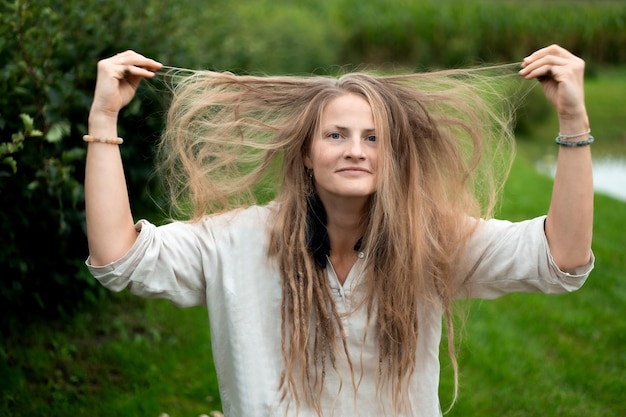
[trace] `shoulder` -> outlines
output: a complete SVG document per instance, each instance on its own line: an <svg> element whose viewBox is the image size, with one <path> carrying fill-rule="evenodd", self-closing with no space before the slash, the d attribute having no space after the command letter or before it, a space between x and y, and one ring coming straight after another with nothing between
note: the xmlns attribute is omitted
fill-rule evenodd
<svg viewBox="0 0 626 417"><path fill-rule="evenodd" d="M486 220L482 219L470 221L472 231L462 253L462 263L470 265L470 268L475 268L477 264L499 264L511 262L516 258L529 260L538 258L539 254L544 254L548 252L547 244L544 232L545 215L533 219L515 222L506 220L492 219Z"/></svg>
<svg viewBox="0 0 626 417"><path fill-rule="evenodd" d="M272 202L265 205L254 205L206 215L197 220L177 220L158 226L142 219L137 223L136 228L140 236L144 239L181 239L185 240L210 239L217 239L221 240L226 237L231 239L239 235L246 235L250 237L265 233L270 222L270 215L276 211L278 205Z"/></svg>
<svg viewBox="0 0 626 417"><path fill-rule="evenodd" d="M248 240L256 241L265 240L272 222L272 215L277 209L277 204L272 202L266 205L255 205L239 208L225 212L208 215L195 222L188 223L185 227L189 227L193 229L195 234L201 235L205 238L214 239L220 242L225 242L229 241L233 243Z"/></svg>
<svg viewBox="0 0 626 417"><path fill-rule="evenodd" d="M271 202L265 205L253 205L215 214L207 215L199 221L210 227L229 226L253 226L258 227L267 224L270 219L270 217L278 208L278 204L274 202Z"/></svg>
<svg viewBox="0 0 626 417"><path fill-rule="evenodd" d="M486 219L472 220L474 227L473 239L490 239L498 240L513 236L517 237L534 238L532 239L541 238L542 241L545 237L544 230L545 215L531 219L515 222L507 220L495 219L484 220Z"/></svg>

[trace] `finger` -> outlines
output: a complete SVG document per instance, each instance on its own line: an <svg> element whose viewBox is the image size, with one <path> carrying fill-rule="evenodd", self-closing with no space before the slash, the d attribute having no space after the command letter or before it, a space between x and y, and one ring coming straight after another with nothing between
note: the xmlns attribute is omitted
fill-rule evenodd
<svg viewBox="0 0 626 417"><path fill-rule="evenodd" d="M584 68L584 61L580 58L569 51L557 45L550 45L550 46L540 49L523 59L521 66L523 68L520 72L521 75L526 75L536 68L540 65L550 64L554 66L561 65L570 65L571 63L573 69Z"/></svg>
<svg viewBox="0 0 626 417"><path fill-rule="evenodd" d="M530 63L547 56L558 56L563 58L567 58L575 56L567 50L558 45L554 44L549 46L542 48L534 52L530 55L524 58L522 63L522 67L524 67Z"/></svg>
<svg viewBox="0 0 626 417"><path fill-rule="evenodd" d="M126 64L121 66L119 70L120 79L125 79L127 80L132 79L151 78L155 76L155 71L160 68L157 68L153 70L135 65Z"/></svg>
<svg viewBox="0 0 626 417"><path fill-rule="evenodd" d="M519 72L519 74L528 80L535 78L542 80L546 80L550 78L554 75L554 70L556 66L564 64L562 62L558 62L552 59L541 58L539 60L527 63Z"/></svg>
<svg viewBox="0 0 626 417"><path fill-rule="evenodd" d="M524 67L518 73L527 79L531 79L535 78L544 81L554 77L564 66L568 65L570 61L568 59L553 55L548 55L534 60L530 60L526 62Z"/></svg>
<svg viewBox="0 0 626 417"><path fill-rule="evenodd" d="M156 71L164 66L159 62L144 56L133 51L129 50L118 54L104 61L106 65L110 65L110 69L114 74L115 78L124 79L134 76L145 78L150 78L154 77Z"/></svg>
<svg viewBox="0 0 626 417"><path fill-rule="evenodd" d="M124 62L135 65L149 68L158 69L162 67L161 63L157 61L144 56L132 50L128 50L117 54L111 58L113 60L117 62Z"/></svg>

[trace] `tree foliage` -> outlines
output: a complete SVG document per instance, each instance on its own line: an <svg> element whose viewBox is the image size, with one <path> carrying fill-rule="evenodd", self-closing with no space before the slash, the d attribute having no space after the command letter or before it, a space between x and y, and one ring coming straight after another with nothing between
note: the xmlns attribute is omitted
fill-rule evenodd
<svg viewBox="0 0 626 417"><path fill-rule="evenodd" d="M87 114L91 100L97 59L111 52L113 46L122 43L115 35L121 32L128 13L121 1L16 1L1 3L0 28L0 191L4 204L0 216L0 235L3 241L0 256L1 283L0 297L3 308L11 315L33 313L56 314L97 295L99 289L86 275L83 263L86 256L82 178L85 149L80 137L86 132ZM145 169L140 168L132 177L146 181ZM138 113L142 107L139 101L129 113ZM142 189L136 186L132 192Z"/></svg>

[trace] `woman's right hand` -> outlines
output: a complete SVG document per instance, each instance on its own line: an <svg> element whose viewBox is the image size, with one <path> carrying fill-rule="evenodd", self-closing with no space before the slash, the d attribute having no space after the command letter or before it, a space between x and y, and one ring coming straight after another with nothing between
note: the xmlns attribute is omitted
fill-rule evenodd
<svg viewBox="0 0 626 417"><path fill-rule="evenodd" d="M129 50L99 61L95 91L90 116L101 116L117 118L119 111L131 101L141 80L145 78L151 78L155 76L155 72L161 68L162 64L154 60L145 57L131 50Z"/></svg>

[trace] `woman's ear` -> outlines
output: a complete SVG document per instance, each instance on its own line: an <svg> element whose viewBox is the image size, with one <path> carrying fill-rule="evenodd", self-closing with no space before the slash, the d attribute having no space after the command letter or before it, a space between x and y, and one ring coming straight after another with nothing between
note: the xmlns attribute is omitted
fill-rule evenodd
<svg viewBox="0 0 626 417"><path fill-rule="evenodd" d="M305 155L304 158L304 166L309 169L311 170L313 169L313 165L312 161L310 157L310 155Z"/></svg>

